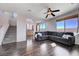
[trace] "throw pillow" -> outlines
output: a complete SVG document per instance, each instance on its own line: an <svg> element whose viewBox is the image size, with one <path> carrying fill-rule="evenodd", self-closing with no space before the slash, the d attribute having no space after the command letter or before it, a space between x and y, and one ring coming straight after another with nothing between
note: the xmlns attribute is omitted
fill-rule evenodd
<svg viewBox="0 0 79 59"><path fill-rule="evenodd" d="M68 39L68 38L72 36L70 35L65 34L61 37Z"/></svg>
<svg viewBox="0 0 79 59"><path fill-rule="evenodd" d="M37 34L35 34L35 38L37 38Z"/></svg>
<svg viewBox="0 0 79 59"><path fill-rule="evenodd" d="M37 35L42 36L42 33L38 33Z"/></svg>

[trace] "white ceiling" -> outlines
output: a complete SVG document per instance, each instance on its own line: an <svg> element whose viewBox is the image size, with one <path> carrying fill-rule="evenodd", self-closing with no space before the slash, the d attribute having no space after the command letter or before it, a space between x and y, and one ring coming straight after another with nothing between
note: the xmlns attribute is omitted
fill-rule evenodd
<svg viewBox="0 0 79 59"><path fill-rule="evenodd" d="M6 11L9 12L16 12L18 14L24 15L30 17L30 18L34 18L35 20L40 19L44 19L46 15L47 14L43 14L48 10L46 9L50 7L52 10L59 9L60 9L60 12L54 13L57 17L58 16L62 14L66 13L73 10L79 6L79 4L75 3L76 4L72 3L0 3L0 10ZM47 17L50 18L51 18L51 16Z"/></svg>

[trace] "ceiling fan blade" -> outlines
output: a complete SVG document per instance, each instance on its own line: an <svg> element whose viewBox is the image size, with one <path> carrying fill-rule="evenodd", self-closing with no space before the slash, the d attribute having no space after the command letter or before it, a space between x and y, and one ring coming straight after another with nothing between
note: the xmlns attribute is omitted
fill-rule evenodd
<svg viewBox="0 0 79 59"><path fill-rule="evenodd" d="M61 10L54 10L51 12L59 12Z"/></svg>
<svg viewBox="0 0 79 59"><path fill-rule="evenodd" d="M51 14L52 16L56 16L52 13Z"/></svg>
<svg viewBox="0 0 79 59"><path fill-rule="evenodd" d="M47 14L45 18L49 17L48 16L48 14Z"/></svg>

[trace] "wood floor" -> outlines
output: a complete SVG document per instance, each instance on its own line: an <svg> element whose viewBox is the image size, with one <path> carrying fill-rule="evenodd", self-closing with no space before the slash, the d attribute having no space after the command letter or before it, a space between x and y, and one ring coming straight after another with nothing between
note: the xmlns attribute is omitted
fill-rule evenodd
<svg viewBox="0 0 79 59"><path fill-rule="evenodd" d="M75 47L69 47L61 44L57 44L57 42L55 47L53 46L52 45L53 42L51 41L45 40L47 41L42 41L38 42L34 40L31 38L27 38L27 41L23 42L15 43L3 44L5 45L0 46L0 56L79 56L79 46L77 45L73 46Z"/></svg>

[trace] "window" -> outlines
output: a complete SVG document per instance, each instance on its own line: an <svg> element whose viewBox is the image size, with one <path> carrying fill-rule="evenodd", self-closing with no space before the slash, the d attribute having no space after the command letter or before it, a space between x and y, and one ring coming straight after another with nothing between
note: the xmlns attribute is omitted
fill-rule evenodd
<svg viewBox="0 0 79 59"><path fill-rule="evenodd" d="M65 20L65 31L68 32L77 32L77 18L73 18L71 19Z"/></svg>
<svg viewBox="0 0 79 59"><path fill-rule="evenodd" d="M46 29L47 27L46 23L40 23L39 26L39 30Z"/></svg>
<svg viewBox="0 0 79 59"><path fill-rule="evenodd" d="M57 31L60 32L65 32L63 31L68 32L75 32L73 33L77 32L78 23L77 25L78 22L76 21L79 19L75 18L72 18L70 19L59 21L56 22L57 26Z"/></svg>
<svg viewBox="0 0 79 59"><path fill-rule="evenodd" d="M64 32L64 21L58 21L60 22L56 22L57 26L57 31L60 32Z"/></svg>

